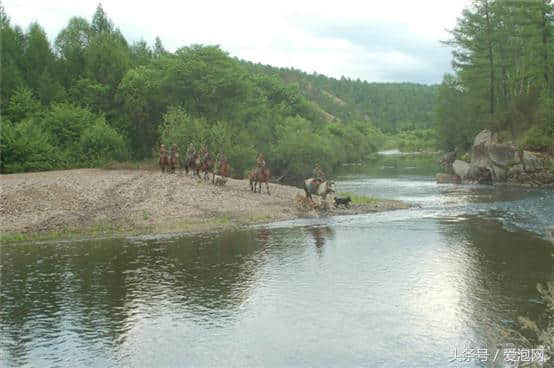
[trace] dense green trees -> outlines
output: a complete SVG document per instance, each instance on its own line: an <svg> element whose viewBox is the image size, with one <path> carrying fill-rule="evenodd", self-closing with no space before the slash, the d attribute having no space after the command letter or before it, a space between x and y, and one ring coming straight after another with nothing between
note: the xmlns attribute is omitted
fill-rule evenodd
<svg viewBox="0 0 554 368"><path fill-rule="evenodd" d="M504 135L519 140L524 146L540 149L552 148L553 123L554 57L554 8L549 0L474 0L471 6L464 11L452 33L452 39L446 43L454 47L453 64L456 72L455 76L446 75L440 88L437 107L438 129L442 147L446 149L460 148L467 149L473 137L480 129L489 128L498 131L506 131ZM537 139L540 135L545 139Z"/></svg>
<svg viewBox="0 0 554 368"><path fill-rule="evenodd" d="M296 177L308 175L316 161L330 171L342 162L362 160L383 145L384 137L371 121L388 132L428 125L435 88L410 84L392 85L333 79L322 76L313 76L293 70L259 66L232 58L217 46L192 45L169 53L157 37L152 48L143 40L130 45L99 5L91 21L78 17L72 17L51 46L41 26L33 22L25 32L12 25L4 11L0 11L2 47L2 83L0 107L2 112L2 172L92 166L119 159L143 160L157 153L159 143L179 144L183 153L190 142L206 144L212 153L225 152L233 167L233 173L240 176L252 167L257 153L263 151L275 174Z"/></svg>

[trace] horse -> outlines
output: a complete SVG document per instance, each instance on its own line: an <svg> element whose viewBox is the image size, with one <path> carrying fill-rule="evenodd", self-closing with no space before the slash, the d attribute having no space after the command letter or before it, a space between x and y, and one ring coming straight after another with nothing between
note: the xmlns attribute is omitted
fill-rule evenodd
<svg viewBox="0 0 554 368"><path fill-rule="evenodd" d="M212 183L215 184L215 180L216 172L217 171L217 175L218 175L225 178L229 176L230 168L230 166L227 161L224 161L219 164L218 169L213 171Z"/></svg>
<svg viewBox="0 0 554 368"><path fill-rule="evenodd" d="M169 169L169 164L170 166L169 160L169 156L167 152L163 152L160 154L160 158L159 163L162 173L164 173L167 167L168 171Z"/></svg>
<svg viewBox="0 0 554 368"><path fill-rule="evenodd" d="M180 153L176 152L172 154L171 154L169 158L169 171L172 173L174 173L177 167L178 170L181 171L181 163L179 158L179 154Z"/></svg>
<svg viewBox="0 0 554 368"><path fill-rule="evenodd" d="M268 183L269 179L271 175L271 172L268 166L266 165L252 170L249 175L251 189L256 193L256 186L259 182L259 188L258 192L261 193L261 184L263 181L266 185L267 193L269 196L270 194Z"/></svg>
<svg viewBox="0 0 554 368"><path fill-rule="evenodd" d="M326 196L331 193L336 193L335 185L334 181L327 181L320 183L316 186L314 186L314 178L310 178L305 180L304 181L304 189L306 194L306 198L311 201L313 201L312 194L314 194L322 197L325 202Z"/></svg>
<svg viewBox="0 0 554 368"><path fill-rule="evenodd" d="M185 161L184 165L186 174L188 175L189 170L192 170L194 175L198 176L200 179L200 175L199 172L201 168L201 159L198 153L194 153L196 154L190 155L185 159Z"/></svg>
<svg viewBox="0 0 554 368"><path fill-rule="evenodd" d="M200 168L204 173L204 180L209 180L209 172L213 173L214 171L215 161L211 156L209 153L206 153L202 159L201 162Z"/></svg>

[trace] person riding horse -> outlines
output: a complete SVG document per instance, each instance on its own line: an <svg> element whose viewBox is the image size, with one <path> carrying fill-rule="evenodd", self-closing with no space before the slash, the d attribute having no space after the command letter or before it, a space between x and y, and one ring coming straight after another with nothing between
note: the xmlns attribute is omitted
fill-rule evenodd
<svg viewBox="0 0 554 368"><path fill-rule="evenodd" d="M256 160L256 173L259 174L266 164L263 153L260 152L257 157Z"/></svg>
<svg viewBox="0 0 554 368"><path fill-rule="evenodd" d="M185 162L186 166L191 166L191 160L194 158L196 151L193 143L191 142L188 147L186 153L185 158Z"/></svg>
<svg viewBox="0 0 554 368"><path fill-rule="evenodd" d="M173 173L180 162L180 152L179 148L177 144L173 144L171 149L170 158L170 169Z"/></svg>
<svg viewBox="0 0 554 368"><path fill-rule="evenodd" d="M160 151L160 157L159 162L162 172L165 172L165 169L168 168L169 164L169 161L168 152L165 146L165 144L161 144Z"/></svg>
<svg viewBox="0 0 554 368"><path fill-rule="evenodd" d="M216 167L219 169L220 168L222 164L227 163L227 160L223 152L220 152L217 157L217 163Z"/></svg>
<svg viewBox="0 0 554 368"><path fill-rule="evenodd" d="M161 144L160 151L160 156L165 156L163 155L168 153L168 152L166 148L165 144Z"/></svg>
<svg viewBox="0 0 554 368"><path fill-rule="evenodd" d="M313 171L313 176L314 178L313 183L316 188L320 184L326 181L325 175L324 174L319 164L316 164Z"/></svg>
<svg viewBox="0 0 554 368"><path fill-rule="evenodd" d="M171 147L171 152L170 157L174 158L174 157L178 156L179 150L179 148L177 144L173 144L172 149Z"/></svg>

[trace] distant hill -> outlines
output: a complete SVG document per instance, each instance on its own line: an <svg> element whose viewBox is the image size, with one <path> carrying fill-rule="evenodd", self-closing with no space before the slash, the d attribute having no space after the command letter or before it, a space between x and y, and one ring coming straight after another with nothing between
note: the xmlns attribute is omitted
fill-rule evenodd
<svg viewBox="0 0 554 368"><path fill-rule="evenodd" d="M386 133L394 133L404 130L429 127L432 123L432 113L438 92L438 85L425 85L413 83L374 83L346 78L337 79L318 74L309 74L293 68L280 68L245 61L241 61L244 67L251 73L270 75L277 77L288 85L292 85L319 110L328 121L369 121Z"/></svg>

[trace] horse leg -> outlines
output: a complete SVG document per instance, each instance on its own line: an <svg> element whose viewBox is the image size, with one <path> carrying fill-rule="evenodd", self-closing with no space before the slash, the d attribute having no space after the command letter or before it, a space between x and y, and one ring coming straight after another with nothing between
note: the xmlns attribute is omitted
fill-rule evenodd
<svg viewBox="0 0 554 368"><path fill-rule="evenodd" d="M270 195L269 186L268 185L268 181L266 181L265 184L266 184L267 194Z"/></svg>

